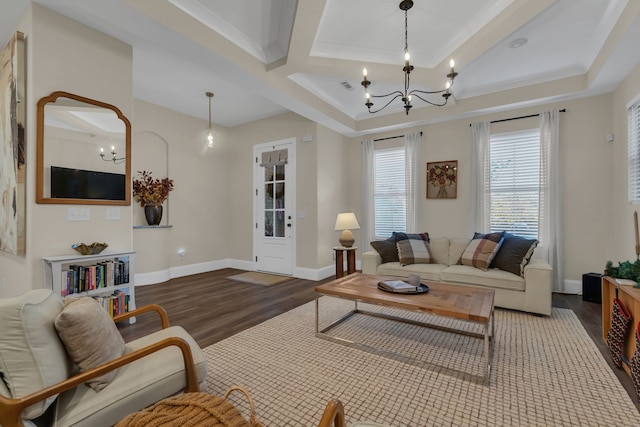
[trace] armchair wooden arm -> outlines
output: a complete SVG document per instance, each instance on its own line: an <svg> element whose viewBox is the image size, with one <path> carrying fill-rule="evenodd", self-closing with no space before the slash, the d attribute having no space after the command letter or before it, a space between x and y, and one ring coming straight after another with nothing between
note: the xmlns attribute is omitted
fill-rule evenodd
<svg viewBox="0 0 640 427"><path fill-rule="evenodd" d="M162 329L168 328L169 326L168 314L164 308L156 304L150 304L119 315L113 317L114 322L119 322L130 318L134 316L139 315L146 312L155 311L159 314L161 321L162 325Z"/></svg>
<svg viewBox="0 0 640 427"><path fill-rule="evenodd" d="M185 392L200 392L191 349L189 345L184 339L177 337L169 337L94 368L69 378L61 382L21 398L13 399L0 396L0 425L7 427L23 427L20 415L23 409L46 398L73 388L87 381L139 359L171 346L178 346L181 350L185 366L186 383Z"/></svg>
<svg viewBox="0 0 640 427"><path fill-rule="evenodd" d="M333 399L328 402L318 427L344 427L346 426L345 422L344 409L343 405L338 399Z"/></svg>

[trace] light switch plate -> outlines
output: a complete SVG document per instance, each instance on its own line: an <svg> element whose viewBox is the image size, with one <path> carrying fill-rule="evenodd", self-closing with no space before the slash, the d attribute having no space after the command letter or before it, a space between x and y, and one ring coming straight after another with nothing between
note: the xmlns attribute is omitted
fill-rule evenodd
<svg viewBox="0 0 640 427"><path fill-rule="evenodd" d="M91 221L91 213L90 208L84 208L74 207L67 209L67 221Z"/></svg>
<svg viewBox="0 0 640 427"><path fill-rule="evenodd" d="M115 207L107 207L106 209L105 216L105 220L116 220L116 221L121 219L121 208Z"/></svg>

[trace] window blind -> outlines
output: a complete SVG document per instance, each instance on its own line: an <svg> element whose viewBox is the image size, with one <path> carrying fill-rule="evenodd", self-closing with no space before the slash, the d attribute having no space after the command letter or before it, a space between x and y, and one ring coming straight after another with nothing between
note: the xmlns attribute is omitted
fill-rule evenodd
<svg viewBox="0 0 640 427"><path fill-rule="evenodd" d="M488 205L490 205L490 228L492 232L506 231L527 238L538 238L540 179L540 140L539 129L492 135L490 141L490 188Z"/></svg>
<svg viewBox="0 0 640 427"><path fill-rule="evenodd" d="M629 107L628 112L628 159L629 201L633 203L640 203L640 100Z"/></svg>
<svg viewBox="0 0 640 427"><path fill-rule="evenodd" d="M393 231L406 232L406 204L405 167L405 147L394 148L374 150L374 166L373 170L374 180L374 209L375 239L385 239L389 237Z"/></svg>

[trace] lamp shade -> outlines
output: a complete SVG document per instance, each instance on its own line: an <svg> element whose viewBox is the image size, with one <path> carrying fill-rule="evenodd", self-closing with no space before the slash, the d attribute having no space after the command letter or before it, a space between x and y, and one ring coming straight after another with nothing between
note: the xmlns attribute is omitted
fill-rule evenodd
<svg viewBox="0 0 640 427"><path fill-rule="evenodd" d="M354 213L350 212L344 213L339 213L337 217L334 229L337 230L342 230L361 229Z"/></svg>

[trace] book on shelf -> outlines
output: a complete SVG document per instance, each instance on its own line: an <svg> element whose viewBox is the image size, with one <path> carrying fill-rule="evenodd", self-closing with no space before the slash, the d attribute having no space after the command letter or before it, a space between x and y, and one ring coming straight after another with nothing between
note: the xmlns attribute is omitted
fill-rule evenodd
<svg viewBox="0 0 640 427"><path fill-rule="evenodd" d="M637 284L637 282L629 279L624 279L619 278L615 279L616 283L616 284L620 285L629 286L633 286Z"/></svg>
<svg viewBox="0 0 640 427"><path fill-rule="evenodd" d="M405 282L401 280L386 280L384 281L380 281L378 284L379 287L385 290L393 292L416 292L420 290L420 287L413 286L412 284Z"/></svg>
<svg viewBox="0 0 640 427"><path fill-rule="evenodd" d="M97 290L108 287L116 286L129 283L129 256L123 256L108 260L98 262L92 265L70 264L65 269L61 270L61 296Z"/></svg>

